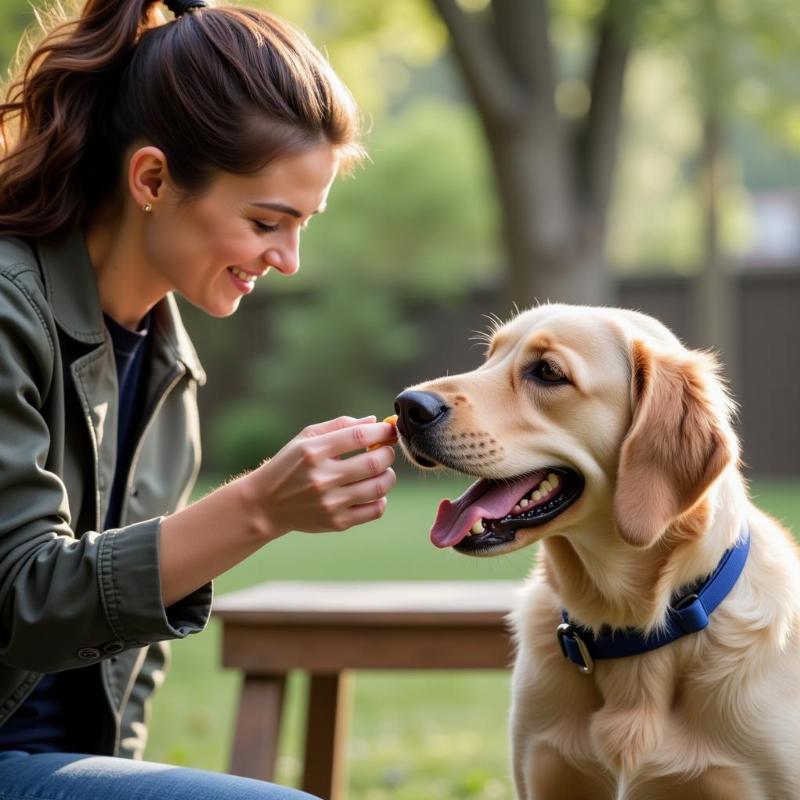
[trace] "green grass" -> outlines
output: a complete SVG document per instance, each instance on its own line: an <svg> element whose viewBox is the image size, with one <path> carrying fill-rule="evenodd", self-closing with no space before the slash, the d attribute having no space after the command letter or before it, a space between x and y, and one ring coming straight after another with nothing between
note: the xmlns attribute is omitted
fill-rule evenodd
<svg viewBox="0 0 800 800"><path fill-rule="evenodd" d="M501 672L362 672L354 674L354 693L348 749L349 800L500 800L512 797L507 730L509 675ZM468 484L430 476L403 476L391 497L384 519L341 534L291 534L268 546L215 581L218 595L271 579L334 580L492 580L525 577L534 553L530 549L494 559L472 559L434 548L426 536L440 498L457 494ZM220 667L220 628L213 620L206 632L173 644L173 662L169 677L154 701L147 759L223 771L227 763L240 676ZM290 680L277 781L298 786L305 675L296 675ZM800 483L764 481L753 484L752 491L757 503L797 531L800 527Z"/></svg>

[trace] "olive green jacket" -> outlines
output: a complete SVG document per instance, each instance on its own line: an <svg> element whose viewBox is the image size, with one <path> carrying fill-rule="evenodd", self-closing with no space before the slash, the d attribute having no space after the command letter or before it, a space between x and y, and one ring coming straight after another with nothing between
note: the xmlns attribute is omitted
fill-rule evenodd
<svg viewBox="0 0 800 800"><path fill-rule="evenodd" d="M108 710L102 749L105 754L141 758L145 743L148 700L163 678L168 656L167 641L202 630L207 623L213 591L210 583L166 609L161 600L158 549L161 519L185 505L199 470L200 453L196 390L206 379L170 294L154 308L152 352L142 432L135 442L118 529L102 530L116 464L118 388L113 345L104 323L93 270L80 232L60 239L27 243L13 238L0 239L0 633L0 726L33 689L43 674L94 664L100 670Z"/></svg>

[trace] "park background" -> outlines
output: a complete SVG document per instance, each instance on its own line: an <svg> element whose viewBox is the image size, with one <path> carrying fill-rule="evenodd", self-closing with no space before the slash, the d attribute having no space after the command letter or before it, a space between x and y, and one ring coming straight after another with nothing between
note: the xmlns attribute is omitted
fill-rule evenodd
<svg viewBox="0 0 800 800"><path fill-rule="evenodd" d="M303 236L301 272L290 280L272 273L229 319L212 319L182 303L185 319L210 379L200 393L204 462L196 496L270 455L305 425L338 415L391 414L394 395L415 381L478 366L483 352L469 337L488 327L488 313L506 319L512 311L545 299L630 306L661 317L689 345L717 350L741 408L736 421L755 500L798 532L800 453L798 335L800 296L800 9L793 0L298 0L275 0L269 7L307 30L351 88L366 116L370 162L333 186L328 209ZM349 796L352 800L511 799L507 742L508 676L501 673L433 674L357 673L349 745ZM524 578L534 552L475 561L433 548L426 537L439 499L459 493L467 483L453 476L421 475L399 463L399 480L383 520L339 535L289 534L216 581L217 595L270 579L380 580ZM173 670L154 703L148 759L220 770L227 764L239 677L220 667L219 626L213 620L204 634L173 644ZM303 675L292 679L278 778L291 785L299 781ZM0 0L0 64L10 65L21 35L36 22L28 0Z"/></svg>

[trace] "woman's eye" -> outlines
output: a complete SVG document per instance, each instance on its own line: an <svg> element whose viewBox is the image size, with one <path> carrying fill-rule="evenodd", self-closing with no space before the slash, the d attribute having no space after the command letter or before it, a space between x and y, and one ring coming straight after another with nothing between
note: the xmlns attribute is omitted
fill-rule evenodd
<svg viewBox="0 0 800 800"><path fill-rule="evenodd" d="M556 384L561 383L569 383L563 372L556 366L552 363L546 360L542 360L534 364L529 373L533 378L542 383Z"/></svg>
<svg viewBox="0 0 800 800"><path fill-rule="evenodd" d="M278 225L265 223L257 220L253 220L254 225L258 231L263 232L269 233L274 232L278 230Z"/></svg>

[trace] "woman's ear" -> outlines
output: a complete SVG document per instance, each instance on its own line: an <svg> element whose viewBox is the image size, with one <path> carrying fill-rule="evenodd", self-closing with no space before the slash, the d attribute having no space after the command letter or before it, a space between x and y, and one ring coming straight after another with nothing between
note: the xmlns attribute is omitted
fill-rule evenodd
<svg viewBox="0 0 800 800"><path fill-rule="evenodd" d="M731 405L717 376L718 368L714 358L705 352L687 351L677 354L657 353L638 340L632 343L631 393L634 409L632 422L621 449L614 506L616 527L623 540L637 547L649 547L664 533L671 523L691 509L730 463L737 458L737 445L728 420Z"/></svg>
<svg viewBox="0 0 800 800"><path fill-rule="evenodd" d="M152 145L147 145L138 148L131 154L128 165L128 177L129 191L137 206L142 206L146 203L157 205L168 176L166 157L162 150Z"/></svg>

